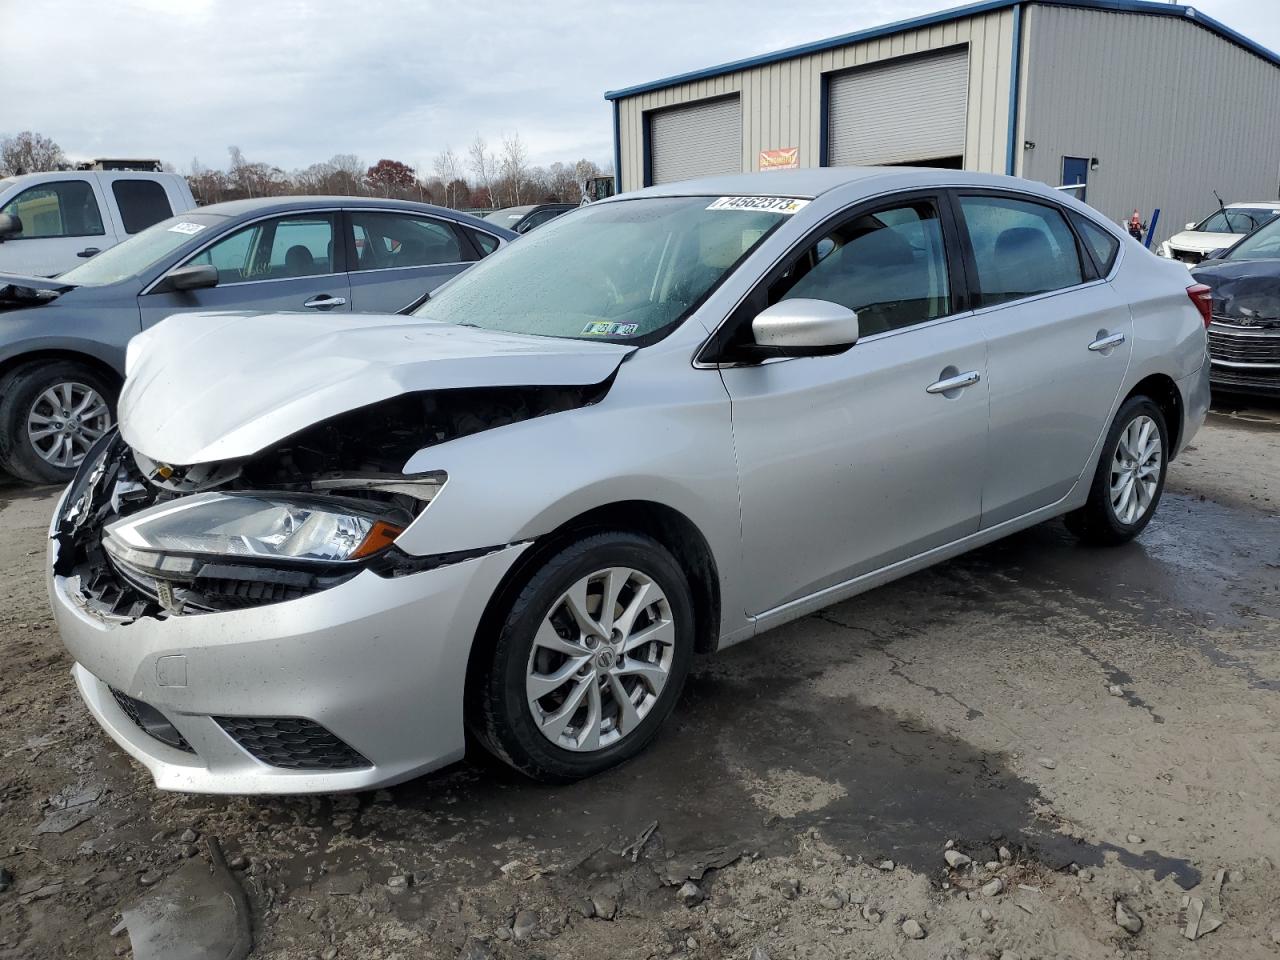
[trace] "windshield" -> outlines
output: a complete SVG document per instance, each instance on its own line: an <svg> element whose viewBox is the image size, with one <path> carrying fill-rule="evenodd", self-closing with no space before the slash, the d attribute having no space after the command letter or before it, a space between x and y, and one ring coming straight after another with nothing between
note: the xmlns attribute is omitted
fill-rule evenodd
<svg viewBox="0 0 1280 960"><path fill-rule="evenodd" d="M1266 208L1233 208L1218 211L1199 224L1195 229L1198 232L1248 234L1277 215L1278 211Z"/></svg>
<svg viewBox="0 0 1280 960"><path fill-rule="evenodd" d="M225 220L222 216L189 212L156 224L95 256L91 260L60 275L59 279L82 286L93 286L113 283L141 274L209 228Z"/></svg>
<svg viewBox="0 0 1280 960"><path fill-rule="evenodd" d="M754 200L733 207L731 198L697 197L657 197L585 206L558 218L457 277L414 313L426 319L522 334L631 343L654 340L681 321L766 235L806 201Z"/></svg>
<svg viewBox="0 0 1280 960"><path fill-rule="evenodd" d="M1252 235L1240 241L1224 258L1228 260L1250 260L1280 258L1280 220L1274 219L1265 226Z"/></svg>

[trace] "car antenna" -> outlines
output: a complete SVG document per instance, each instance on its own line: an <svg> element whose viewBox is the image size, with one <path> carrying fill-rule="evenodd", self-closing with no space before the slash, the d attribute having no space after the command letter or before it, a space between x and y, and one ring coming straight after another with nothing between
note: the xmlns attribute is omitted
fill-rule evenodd
<svg viewBox="0 0 1280 960"><path fill-rule="evenodd" d="M1225 214L1226 210L1225 205L1222 199L1215 188L1212 191L1215 197L1218 201L1220 206L1220 210Z"/></svg>

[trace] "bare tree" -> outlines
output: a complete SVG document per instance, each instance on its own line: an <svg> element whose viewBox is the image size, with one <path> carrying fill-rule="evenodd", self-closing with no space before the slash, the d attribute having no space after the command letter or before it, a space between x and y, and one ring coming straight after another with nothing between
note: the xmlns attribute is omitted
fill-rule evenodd
<svg viewBox="0 0 1280 960"><path fill-rule="evenodd" d="M69 164L59 145L51 139L38 133L24 131L12 137L0 139L0 175L30 173L66 169Z"/></svg>
<svg viewBox="0 0 1280 960"><path fill-rule="evenodd" d="M468 151L468 165L475 177L478 185L485 195L486 206L497 207L501 202L497 195L497 162L493 154L489 152L487 144L481 135L477 134Z"/></svg>
<svg viewBox="0 0 1280 960"><path fill-rule="evenodd" d="M366 167L362 160L354 154L336 154L327 163L332 169L332 179L328 192L346 195L357 195L363 192L362 189Z"/></svg>
<svg viewBox="0 0 1280 960"><path fill-rule="evenodd" d="M500 169L501 176L507 187L511 205L519 205L526 194L529 177L528 154L517 131L504 138Z"/></svg>
<svg viewBox="0 0 1280 960"><path fill-rule="evenodd" d="M461 161L449 146L444 149L433 161L434 171L444 186L444 203L450 207L457 207L457 191L454 185L462 179L463 173Z"/></svg>

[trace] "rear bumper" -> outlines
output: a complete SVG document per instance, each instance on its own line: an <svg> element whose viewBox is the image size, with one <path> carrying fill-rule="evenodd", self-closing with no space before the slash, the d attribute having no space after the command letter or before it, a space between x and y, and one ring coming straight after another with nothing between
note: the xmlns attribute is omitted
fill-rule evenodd
<svg viewBox="0 0 1280 960"><path fill-rule="evenodd" d="M1178 447L1172 455L1176 456L1189 444L1204 422L1208 412L1211 400L1210 389L1211 365L1207 355L1204 362L1196 373L1176 382L1182 400L1183 420Z"/></svg>
<svg viewBox="0 0 1280 960"><path fill-rule="evenodd" d="M464 751L463 694L468 658L479 620L496 586L525 547L519 544L477 559L391 580L367 572L327 591L297 600L230 612L109 623L79 603L76 579L50 575L53 612L65 644L77 662L72 674L87 706L107 733L150 771L160 789L203 793L272 794L363 790L402 781L459 759ZM260 760L214 718L302 718L322 727L369 762L357 769L290 769ZM114 689L157 711L191 749L186 751L147 732L112 693Z"/></svg>

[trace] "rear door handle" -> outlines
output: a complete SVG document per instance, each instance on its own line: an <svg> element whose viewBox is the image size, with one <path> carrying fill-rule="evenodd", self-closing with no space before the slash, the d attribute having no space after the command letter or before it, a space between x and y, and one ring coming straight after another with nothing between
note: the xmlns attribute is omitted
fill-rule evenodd
<svg viewBox="0 0 1280 960"><path fill-rule="evenodd" d="M322 294L304 302L303 306L307 308L320 309L325 309L343 306L347 303L346 299L342 297L336 297Z"/></svg>
<svg viewBox="0 0 1280 960"><path fill-rule="evenodd" d="M938 380L926 387L926 392L930 394L942 394L972 386L980 381L981 377L980 371L974 370Z"/></svg>
<svg viewBox="0 0 1280 960"><path fill-rule="evenodd" d="M90 258L96 255L100 252L100 249L95 247L88 247L76 253L76 256L80 258Z"/></svg>
<svg viewBox="0 0 1280 960"><path fill-rule="evenodd" d="M1097 352L1105 351L1121 344L1125 341L1125 337L1124 333L1116 333L1108 336L1100 337L1089 344L1088 348L1090 351Z"/></svg>

